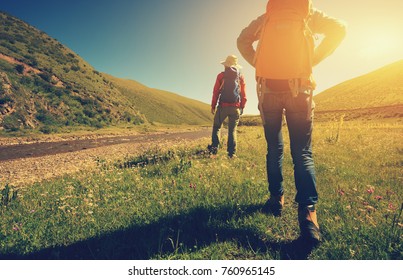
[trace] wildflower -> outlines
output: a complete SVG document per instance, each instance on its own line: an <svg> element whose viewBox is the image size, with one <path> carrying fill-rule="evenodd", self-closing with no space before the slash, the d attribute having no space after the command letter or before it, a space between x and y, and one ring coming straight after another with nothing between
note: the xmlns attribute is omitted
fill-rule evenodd
<svg viewBox="0 0 403 280"><path fill-rule="evenodd" d="M31 214L36 212L35 211L34 209L30 211Z"/></svg>
<svg viewBox="0 0 403 280"><path fill-rule="evenodd" d="M18 226L13 226L13 231L19 231L19 230Z"/></svg>
<svg viewBox="0 0 403 280"><path fill-rule="evenodd" d="M373 194L375 190L374 187L370 186L370 187L371 188L367 189L367 193L369 194Z"/></svg>
<svg viewBox="0 0 403 280"><path fill-rule="evenodd" d="M396 207L391 203L389 203L388 206L389 209L391 210L395 210L398 208Z"/></svg>
<svg viewBox="0 0 403 280"><path fill-rule="evenodd" d="M378 195L378 196L375 197L375 199L379 201L383 199L383 197Z"/></svg>
<svg viewBox="0 0 403 280"><path fill-rule="evenodd" d="M342 190L340 189L339 188L338 193L340 196L344 196L345 194L346 193Z"/></svg>
<svg viewBox="0 0 403 280"><path fill-rule="evenodd" d="M189 187L195 190L196 188L196 184L191 183L190 182Z"/></svg>

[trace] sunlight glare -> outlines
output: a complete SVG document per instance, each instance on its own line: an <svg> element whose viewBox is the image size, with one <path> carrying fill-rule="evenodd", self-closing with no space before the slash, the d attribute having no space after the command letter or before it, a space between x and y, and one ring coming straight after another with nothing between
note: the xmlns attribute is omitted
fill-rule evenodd
<svg viewBox="0 0 403 280"><path fill-rule="evenodd" d="M397 36L391 32L387 33L383 30L382 32L378 32L373 30L371 34L367 34L371 37L364 41L365 43L360 50L359 54L362 58L367 59L373 59L387 56L394 52L398 51L399 46L402 44L400 36Z"/></svg>

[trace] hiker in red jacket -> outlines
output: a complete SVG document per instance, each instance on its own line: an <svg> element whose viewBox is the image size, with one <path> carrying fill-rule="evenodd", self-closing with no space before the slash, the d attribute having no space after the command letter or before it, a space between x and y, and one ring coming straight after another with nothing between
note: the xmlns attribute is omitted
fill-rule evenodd
<svg viewBox="0 0 403 280"><path fill-rule="evenodd" d="M208 148L211 154L217 154L220 142L219 135L220 130L225 119L228 118L228 136L227 147L228 157L232 158L236 156L237 141L236 138L236 129L239 122L240 115L242 115L246 103L245 82L244 77L240 72L241 67L236 56L231 55L226 58L226 60L220 63L224 65L225 70L218 74L214 87L211 105L211 112L214 116L214 121L212 135L212 144L208 146Z"/></svg>
<svg viewBox="0 0 403 280"><path fill-rule="evenodd" d="M267 146L267 152L266 161L268 184L270 196L263 208L263 212L269 212L276 216L281 216L284 203L283 175L282 170L284 145L281 131L282 115L285 110L290 140L291 151L294 167L294 175L297 192L295 200L298 204L298 216L300 231L300 239L315 246L321 241L321 235L317 219L315 206L318 201L315 172L311 143L313 124L313 91L316 85L312 77L312 68L328 56L338 47L345 35L345 25L337 19L328 16L322 12L313 8L310 0L270 0L267 5L266 13L250 23L241 33L237 42L239 51L243 56L256 70L256 75L260 113L262 118ZM314 43L315 35L322 35L323 39L315 49ZM254 41L260 41L255 51L253 45Z"/></svg>

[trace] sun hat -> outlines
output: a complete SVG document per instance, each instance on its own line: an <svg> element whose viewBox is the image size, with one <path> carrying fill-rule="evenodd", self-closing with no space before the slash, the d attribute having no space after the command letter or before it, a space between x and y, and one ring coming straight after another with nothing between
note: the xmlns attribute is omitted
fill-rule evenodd
<svg viewBox="0 0 403 280"><path fill-rule="evenodd" d="M225 61L221 61L220 63L226 67L235 67L241 69L239 68L243 68L238 64L238 58L234 55L229 55L226 59Z"/></svg>

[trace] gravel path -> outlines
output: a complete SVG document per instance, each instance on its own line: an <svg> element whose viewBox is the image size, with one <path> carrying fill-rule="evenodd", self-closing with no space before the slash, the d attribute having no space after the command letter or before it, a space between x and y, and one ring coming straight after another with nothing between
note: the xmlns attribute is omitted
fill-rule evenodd
<svg viewBox="0 0 403 280"><path fill-rule="evenodd" d="M138 155L154 147L163 147L178 146L191 143L198 140L205 138L207 144L209 140L210 130L206 129L184 132L132 135L101 138L38 143L0 146L0 190L7 184L17 187L21 187L28 186L34 183L60 176L86 170L90 170L95 168L99 160L110 162L129 156L133 156Z"/></svg>

